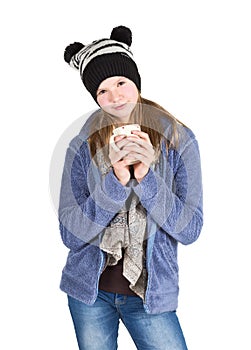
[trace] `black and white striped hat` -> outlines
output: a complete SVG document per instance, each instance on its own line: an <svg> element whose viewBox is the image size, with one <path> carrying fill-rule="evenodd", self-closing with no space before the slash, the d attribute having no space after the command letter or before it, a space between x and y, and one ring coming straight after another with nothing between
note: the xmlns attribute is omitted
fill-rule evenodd
<svg viewBox="0 0 251 350"><path fill-rule="evenodd" d="M141 79L130 48L132 41L132 34L130 29L124 26L120 26L113 29L111 34L110 39L103 39L97 40L86 46L78 42L73 43L66 47L64 55L65 61L78 70L79 70L81 78L85 86L95 100L95 102L97 97L96 94L97 90L101 82L106 79L113 76L122 76L126 77L134 82L140 92L141 86Z"/></svg>

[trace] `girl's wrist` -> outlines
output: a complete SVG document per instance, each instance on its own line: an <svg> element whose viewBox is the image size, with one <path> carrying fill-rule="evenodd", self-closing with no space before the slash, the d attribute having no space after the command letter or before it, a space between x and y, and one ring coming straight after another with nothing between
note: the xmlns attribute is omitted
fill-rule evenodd
<svg viewBox="0 0 251 350"><path fill-rule="evenodd" d="M145 177L136 177L137 182L140 183L144 178Z"/></svg>
<svg viewBox="0 0 251 350"><path fill-rule="evenodd" d="M135 174L135 178L139 184L142 180L143 182L143 180L148 173L149 172L149 168L148 167L147 171L141 172L141 173L137 175L137 173Z"/></svg>
<svg viewBox="0 0 251 350"><path fill-rule="evenodd" d="M128 176L122 177L117 175L115 169L113 169L114 174L118 181L124 186L126 186L130 179L130 175Z"/></svg>

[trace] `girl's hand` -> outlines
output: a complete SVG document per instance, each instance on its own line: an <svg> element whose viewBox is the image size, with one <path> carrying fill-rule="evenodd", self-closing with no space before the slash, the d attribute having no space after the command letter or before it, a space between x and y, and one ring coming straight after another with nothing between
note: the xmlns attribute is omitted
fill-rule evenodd
<svg viewBox="0 0 251 350"><path fill-rule="evenodd" d="M125 149L126 144L128 147L131 143L124 134L119 136L116 136L113 141L114 142L109 145L109 158L113 167L114 172L116 176L121 183L121 184L125 186L129 181L131 176L130 172L129 167L131 161L130 159L126 157L128 155L129 151Z"/></svg>
<svg viewBox="0 0 251 350"><path fill-rule="evenodd" d="M152 145L148 134L144 132L140 131L133 131L132 133L133 135L126 138L129 143L124 146L123 150L129 153L125 156L125 160L137 160L138 162L133 165L134 169L134 175L137 181L139 182L145 177L148 172L151 165L155 159L155 152ZM132 136L134 135L138 137Z"/></svg>

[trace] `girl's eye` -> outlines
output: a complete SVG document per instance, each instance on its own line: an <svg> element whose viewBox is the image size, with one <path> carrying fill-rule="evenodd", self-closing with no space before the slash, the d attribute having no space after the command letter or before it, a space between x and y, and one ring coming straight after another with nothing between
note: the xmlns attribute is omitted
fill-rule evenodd
<svg viewBox="0 0 251 350"><path fill-rule="evenodd" d="M121 81L117 83L119 84L117 85L121 86L125 84L127 82L123 81Z"/></svg>
<svg viewBox="0 0 251 350"><path fill-rule="evenodd" d="M97 95L103 95L106 91L107 90L100 90Z"/></svg>

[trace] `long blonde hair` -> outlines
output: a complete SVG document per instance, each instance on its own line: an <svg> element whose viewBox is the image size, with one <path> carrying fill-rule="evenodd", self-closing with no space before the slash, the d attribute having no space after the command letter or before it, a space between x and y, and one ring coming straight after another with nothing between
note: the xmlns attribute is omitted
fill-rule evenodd
<svg viewBox="0 0 251 350"><path fill-rule="evenodd" d="M176 148L178 145L178 135L177 124L183 124L164 108L158 104L152 101L142 97L139 95L138 102L131 114L128 124L135 123L139 124L141 126L141 130L147 133L154 148L157 152L160 148L161 141L164 140L167 148L172 147ZM105 149L108 144L114 128L119 126L122 124L116 118L100 109L96 113L92 123L90 136L88 140L92 157L95 157L97 151L102 148Z"/></svg>

